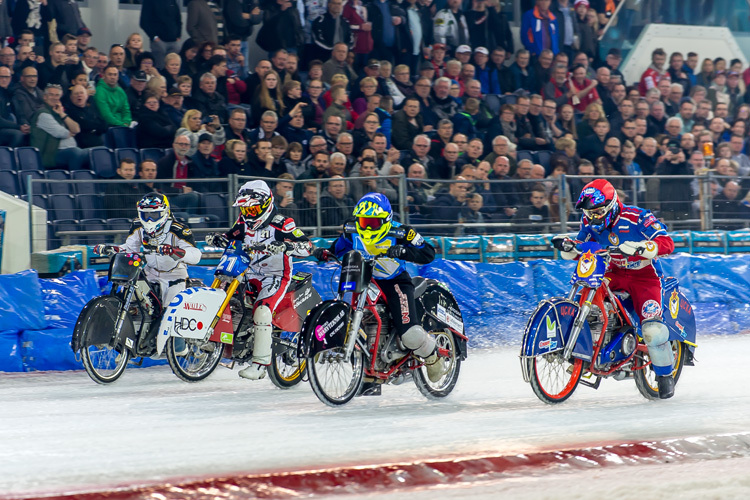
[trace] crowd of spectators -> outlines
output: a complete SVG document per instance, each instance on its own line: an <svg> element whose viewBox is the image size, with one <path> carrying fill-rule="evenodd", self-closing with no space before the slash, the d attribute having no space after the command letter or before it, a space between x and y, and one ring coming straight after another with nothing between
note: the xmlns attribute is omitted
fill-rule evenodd
<svg viewBox="0 0 750 500"><path fill-rule="evenodd" d="M28 0L0 3L0 25L9 44L0 50L0 146L37 146L45 169L90 169L88 149L102 145L109 127L131 127L141 148L162 148L167 152L159 161L121 162L116 178L178 179L170 184L108 186L106 208L123 211L143 190L160 189L186 214L201 213L201 192L223 191L226 184L199 181L235 175L278 179L274 186L278 208L296 217L301 226L321 225L332 228L347 218L356 199L370 191L382 192L397 206L403 196L411 224L433 224L434 234L453 233L460 222L462 234L485 233L488 223L514 223L520 227L577 219L572 207L587 179L609 176L626 202L635 198L666 220L696 219L701 187L697 181L669 176L690 175L711 166L721 177L711 187L715 219L748 219L750 72L740 61L655 50L640 80L627 82L620 71L621 53L616 47L602 55L597 40L619 1L525 0L518 47L497 0L299 0L189 0L183 27L180 0L143 0L140 25L123 44L95 48L74 0ZM257 29L257 43L268 55L249 68L248 37ZM289 181L323 179L326 183L305 185ZM562 174L584 176L561 183ZM705 157L711 143L716 158ZM406 194L398 177L405 177Z"/></svg>

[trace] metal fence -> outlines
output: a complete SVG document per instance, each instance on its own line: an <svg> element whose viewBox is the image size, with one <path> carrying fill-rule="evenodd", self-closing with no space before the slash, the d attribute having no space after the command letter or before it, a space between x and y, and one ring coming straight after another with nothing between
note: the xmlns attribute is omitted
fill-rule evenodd
<svg viewBox="0 0 750 500"><path fill-rule="evenodd" d="M273 190L278 211L295 219L298 226L311 236L332 237L338 234L344 221L349 218L359 197L373 190L383 192L391 200L396 220L410 224L425 235L446 236L487 235L506 233L532 234L566 232L577 229L580 214L574 207L580 190L591 178L577 176L537 179L477 180L450 180L408 179L403 176L377 176L334 179L287 180L271 178L265 179ZM136 214L136 203L148 190L157 189L166 192L176 216L185 220L200 239L207 232L225 230L236 220L238 210L231 206L240 185L255 178L232 175L227 178L184 180L135 180L131 181L27 178L25 193L33 193L34 204L47 210L47 220L42 220L29 209L30 227L45 225L49 248L70 244L88 244L123 241ZM607 178L615 185L624 203L650 209L672 229L708 230L746 228L750 223L750 180L719 176L709 170L705 175L681 176L614 176ZM122 186L133 186L130 191Z"/></svg>

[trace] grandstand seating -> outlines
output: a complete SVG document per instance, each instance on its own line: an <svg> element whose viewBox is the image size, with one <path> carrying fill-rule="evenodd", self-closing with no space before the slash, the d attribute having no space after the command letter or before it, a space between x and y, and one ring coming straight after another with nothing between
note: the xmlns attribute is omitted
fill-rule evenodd
<svg viewBox="0 0 750 500"><path fill-rule="evenodd" d="M15 157L14 153L12 149L8 147L0 147L0 170L16 170L17 168Z"/></svg>
<svg viewBox="0 0 750 500"><path fill-rule="evenodd" d="M119 148L114 150L115 161L115 165L119 167L120 162L124 159L131 159L138 165L141 160L141 152L136 148Z"/></svg>
<svg viewBox="0 0 750 500"><path fill-rule="evenodd" d="M113 178L116 174L116 166L112 150L106 147L97 147L89 149L89 153L90 165L98 177L105 178Z"/></svg>
<svg viewBox="0 0 750 500"><path fill-rule="evenodd" d="M96 194L99 192L94 183L89 182L73 183L73 188L76 194L80 195L85 194ZM89 170L71 171L71 177L73 180L90 181L96 179L95 174Z"/></svg>
<svg viewBox="0 0 750 500"><path fill-rule="evenodd" d="M150 160L157 162L165 155L165 151L160 148L145 148L140 150L140 155L141 161Z"/></svg>
<svg viewBox="0 0 750 500"><path fill-rule="evenodd" d="M107 130L105 137L105 146L110 149L129 148L137 148L136 130L128 127L112 127Z"/></svg>
<svg viewBox="0 0 750 500"><path fill-rule="evenodd" d="M30 170L39 171L43 170L40 153L37 148L31 147L19 147L14 150L16 157L16 164L19 171L26 171Z"/></svg>
<svg viewBox="0 0 750 500"><path fill-rule="evenodd" d="M38 170L29 170L25 171L21 171L17 172L20 190L21 194L27 194L27 177L31 176L34 179L44 179L43 171ZM41 183L37 183L33 185L34 195L45 195L45 185Z"/></svg>
<svg viewBox="0 0 750 500"><path fill-rule="evenodd" d="M19 196L20 194L17 177L17 173L12 170L0 170L0 190L4 192L13 196Z"/></svg>
<svg viewBox="0 0 750 500"><path fill-rule="evenodd" d="M72 185L68 182L51 182L47 184L47 192L51 195L73 195ZM68 172L64 170L52 170L44 172L45 179L55 181L66 181L70 180L70 176Z"/></svg>

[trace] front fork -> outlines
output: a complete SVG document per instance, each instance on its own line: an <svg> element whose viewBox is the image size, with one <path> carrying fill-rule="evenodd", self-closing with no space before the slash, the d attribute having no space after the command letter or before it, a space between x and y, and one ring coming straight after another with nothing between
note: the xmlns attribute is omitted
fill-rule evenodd
<svg viewBox="0 0 750 500"><path fill-rule="evenodd" d="M591 302L595 296L596 290L592 288L588 290L582 306L579 310L578 314L575 318L571 332L563 352L563 359L566 360L570 359L578 337L589 314L592 306ZM575 295L575 289L570 294Z"/></svg>
<svg viewBox="0 0 750 500"><path fill-rule="evenodd" d="M125 297L125 301L118 316L117 321L115 325L115 333L114 337L116 346L119 339L120 334L126 317L129 312L130 306L136 287L136 283L131 283L128 287L127 293Z"/></svg>
<svg viewBox="0 0 750 500"><path fill-rule="evenodd" d="M349 359L354 349L363 317L365 307L367 299L367 292L362 292L358 297L355 311L354 311L350 325L345 354L345 359Z"/></svg>

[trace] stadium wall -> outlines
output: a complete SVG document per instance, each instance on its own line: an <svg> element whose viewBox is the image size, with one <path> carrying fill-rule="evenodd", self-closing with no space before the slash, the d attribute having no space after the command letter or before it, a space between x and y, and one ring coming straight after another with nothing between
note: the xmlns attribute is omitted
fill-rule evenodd
<svg viewBox="0 0 750 500"><path fill-rule="evenodd" d="M100 294L105 281L92 270L77 271L57 279L40 279L36 271L28 270L0 277L0 371L10 372L82 369L70 347L72 331L79 312L90 299ZM445 260L440 259L428 265L418 267L410 264L410 272L446 282L459 302L472 348L519 345L526 320L541 299L566 293L573 268L571 262L542 260L496 264ZM693 306L697 317L699 335L739 333L750 329L750 255L693 255L681 254L661 260L666 274L679 278L681 289ZM333 264L318 265L312 262L298 262L294 270L314 273L313 284L324 299L334 297L338 267ZM190 267L190 276L211 282L213 268ZM144 366L156 364L161 362L144 362Z"/></svg>

